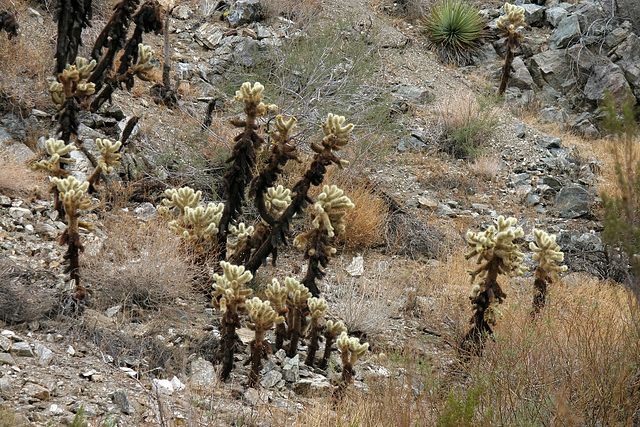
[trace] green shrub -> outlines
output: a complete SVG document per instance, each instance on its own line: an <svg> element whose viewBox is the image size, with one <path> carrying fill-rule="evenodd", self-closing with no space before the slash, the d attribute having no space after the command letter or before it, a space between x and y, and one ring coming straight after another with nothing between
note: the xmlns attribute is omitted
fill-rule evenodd
<svg viewBox="0 0 640 427"><path fill-rule="evenodd" d="M469 2L458 0L442 0L431 8L428 15L425 19L426 34L431 48L435 50L443 62L464 65L468 64L472 55L479 47L484 39L483 22L476 7Z"/></svg>

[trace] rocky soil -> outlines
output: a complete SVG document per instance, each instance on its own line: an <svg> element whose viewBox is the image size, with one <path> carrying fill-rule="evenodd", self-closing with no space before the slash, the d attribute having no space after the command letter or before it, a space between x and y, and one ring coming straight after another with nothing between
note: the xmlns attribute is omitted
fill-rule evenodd
<svg viewBox="0 0 640 427"><path fill-rule="evenodd" d="M487 44L472 66L458 68L442 65L428 49L416 26L394 18L394 6L352 0L333 5L329 15L351 16L355 30L379 29L374 40L385 65L383 88L392 94L391 102L405 113L391 152L359 166L359 171L413 216L446 236L454 246L463 244L459 233L488 226L498 215L516 215L530 242L534 226L557 234L570 270L616 278L600 237L599 192L603 162L566 132L571 130L591 138L599 135L595 105L605 87L640 95L635 72L640 68L640 43L627 22L611 20L601 30L584 24L608 18L597 2L528 4L526 38L506 100L496 108L497 127L483 149L489 164L479 171L480 163L454 159L437 151L439 132L437 117L444 104L460 94L495 91L502 53L499 41ZM312 398L331 393L337 369L310 369L302 363L307 347L301 346L299 355L288 359L280 350L265 363L259 389L247 388L247 348L238 358L230 381L221 383L210 357L217 347L219 317L203 295L178 298L157 311L136 310L116 305L102 309L87 308L81 316L72 315L71 301L65 298L64 249L57 242L65 227L44 191L31 196L8 193L0 196L0 277L3 281L0 307L20 307L6 313L0 333L0 402L12 410L0 412L0 417L13 417L14 425L71 425L81 411L92 424L121 425L273 425L293 425ZM231 100L217 86L232 64L252 65L257 52L276 48L289 38L301 36L294 22L283 17L256 23L250 13L220 20L212 2L186 2L174 9L171 24L171 61L181 100L177 110L155 105L146 88L134 90L134 97L117 91L113 105L96 114L84 114L80 134L84 149L77 152L75 175L86 176L96 162L95 137L118 137L129 116L144 117L134 139L139 151L126 154L119 178L152 182L151 194L135 195L139 203L94 199L97 209L86 217L97 229L83 236L89 258L108 237L102 228L115 205L143 225L155 217L159 194L178 173L149 155L170 149L185 131L185 121L197 130L209 103L218 101L220 110L213 118L221 123L232 115ZM374 354L403 346L409 338L418 338L436 367L444 368L454 355L439 335L446 334L447 320L424 321L408 314L415 301L407 290L401 288L398 295L372 303L395 305L367 337ZM398 254L383 247L360 253L342 253L331 265L321 288L330 305L342 299L341 287L392 279L402 267L428 270L445 262L432 254ZM25 163L44 150L44 136L31 148L24 143L33 127L52 136L53 107L22 116L8 111L0 120L2 155ZM393 375L374 357L368 357L357 365L356 387L367 388L364 377ZM298 253L285 251L277 266L259 270L263 279L295 272L301 258ZM604 53L583 59L590 47L604 39ZM23 19L42 19L45 25L53 25L46 11L36 11ZM152 36L144 40L161 53L162 37ZM483 15L494 20L500 12L487 3ZM238 332L245 346L252 338L252 332L245 328ZM256 415L257 406L273 408L269 418ZM566 56L574 59L581 72L574 78ZM419 303L429 305L429 299L421 295Z"/></svg>

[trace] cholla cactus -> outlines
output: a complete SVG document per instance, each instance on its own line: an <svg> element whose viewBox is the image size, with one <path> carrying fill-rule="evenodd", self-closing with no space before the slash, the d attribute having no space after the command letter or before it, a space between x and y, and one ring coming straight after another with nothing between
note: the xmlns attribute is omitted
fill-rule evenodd
<svg viewBox="0 0 640 427"><path fill-rule="evenodd" d="M334 185L330 186L325 185L311 211L313 229L296 237L293 242L295 246L305 250L305 257L309 262L306 276L303 280L303 284L310 289L315 296L319 295L319 290L315 282L326 274L323 269L328 264L330 257L337 251L329 243L329 238L344 232L345 228L344 218L346 214L346 210L354 207L354 205L341 189Z"/></svg>
<svg viewBox="0 0 640 427"><path fill-rule="evenodd" d="M268 285L265 293L275 311L281 316L286 316L289 311L286 304L288 293L286 286L282 286L276 278L273 278L271 284ZM282 348L286 334L286 327L284 323L276 324L275 339L275 346L278 350Z"/></svg>
<svg viewBox="0 0 640 427"><path fill-rule="evenodd" d="M560 266L555 263L564 261L564 253L560 250L560 246L556 243L556 235L549 235L542 230L533 229L536 242L530 242L529 247L534 253L532 259L539 264L535 270L534 279L535 294L534 295L532 316L535 316L545 305L549 285L558 279L558 272L562 272L568 270L566 265Z"/></svg>
<svg viewBox="0 0 640 427"><path fill-rule="evenodd" d="M71 176L65 179L53 178L53 182L56 186L66 213L68 224L60 239L60 245L68 245L68 250L64 257L69 260L69 266L65 269L65 273L70 273L70 279L74 281L76 287L74 297L79 300L86 298L86 290L80 285L79 262L79 252L85 250L80 240L79 227L91 229L90 225L79 221L80 211L88 209L91 203L87 196L87 191L89 187L89 182L81 182Z"/></svg>
<svg viewBox="0 0 640 427"><path fill-rule="evenodd" d="M472 354L480 355L487 336L492 333L491 326L501 316L498 307L506 297L497 281L498 275L521 275L523 271L522 263L524 255L520 252L514 240L524 235L521 228L513 228L518 221L514 218L505 218L501 215L494 224L482 233L467 232L467 244L472 247L472 251L466 255L467 260L477 256L477 264L481 264L479 268L469 272L472 282L479 276L483 282L474 286L470 299L474 310L474 314L471 320L472 327L462 340L460 347L462 354L466 357Z"/></svg>
<svg viewBox="0 0 640 427"><path fill-rule="evenodd" d="M525 25L524 18L525 11L523 7L505 3L504 7L505 15L500 16L496 21L497 27L503 31L502 37L507 37L504 43L506 46L506 55L498 91L498 95L502 95L506 90L512 69L512 63L515 55L514 51L521 44L524 39L524 35L517 33L518 28Z"/></svg>
<svg viewBox="0 0 640 427"><path fill-rule="evenodd" d="M265 199L265 206L270 215L276 219L280 217L290 204L292 200L291 197L291 190L284 188L281 184L276 187L269 187L266 194L264 195Z"/></svg>
<svg viewBox="0 0 640 427"><path fill-rule="evenodd" d="M136 76L144 81L153 81L153 77L148 73L153 69L153 65L149 63L153 59L154 53L151 47L140 43L138 46L138 59L136 63L131 68L131 72Z"/></svg>
<svg viewBox="0 0 640 427"><path fill-rule="evenodd" d="M112 142L112 140L96 138L95 142L100 152L101 156L100 160L98 161L98 165L88 180L90 185L90 189L94 189L95 185L99 182L101 173L109 174L113 172L115 166L119 166L121 163L119 161L122 155L118 151L122 145L121 141Z"/></svg>
<svg viewBox="0 0 640 427"><path fill-rule="evenodd" d="M262 301L257 296L246 302L247 309L251 322L246 323L248 328L255 331L255 339L250 343L251 353L251 370L249 376L249 387L254 387L257 383L261 366L261 359L266 358L270 351L270 346L265 341L265 332L269 330L276 325L284 322L284 317L280 316L271 306L270 301Z"/></svg>
<svg viewBox="0 0 640 427"><path fill-rule="evenodd" d="M341 387L345 387L352 383L355 375L355 371L354 366L358 359L362 358L370 346L368 343L361 344L358 338L354 337L349 338L346 332L342 332L337 341L337 345L341 352L341 359L343 366Z"/></svg>
<svg viewBox="0 0 640 427"><path fill-rule="evenodd" d="M297 351L298 343L302 333L302 322L308 312L308 308L307 301L312 295L305 286L293 278L287 277L285 280L285 286L288 292L286 301L288 309L288 319L287 323L288 327L287 334L290 340L289 347L287 353L287 357L294 357Z"/></svg>
<svg viewBox="0 0 640 427"><path fill-rule="evenodd" d="M245 82L235 94L235 100L245 103L245 111L247 115L251 114L257 117L267 114L267 112L277 109L276 104L271 104L267 105L263 103L264 95L263 96L264 86L260 83L256 81L252 87L251 82Z"/></svg>
<svg viewBox="0 0 640 427"><path fill-rule="evenodd" d="M223 271L223 275L214 274L213 278L216 282L213 286L213 305L220 310L223 315L221 323L221 339L217 358L222 361L223 365L221 376L223 380L228 377L233 367L233 361L235 345L239 338L236 333L236 328L240 327L239 313L246 311L246 297L252 293L252 290L244 288L244 285L252 280L253 276L250 272L246 271L243 266L235 266L223 261L219 263Z"/></svg>
<svg viewBox="0 0 640 427"><path fill-rule="evenodd" d="M323 329L324 329L324 314L327 308L327 304L325 300L321 298L317 298L313 297L308 300L308 305L310 313L309 328L309 343L307 356L305 364L309 366L313 366L315 362L315 355L318 349L318 342Z"/></svg>
<svg viewBox="0 0 640 427"><path fill-rule="evenodd" d="M318 366L322 369L326 369L331 353L333 350L333 344L336 340L338 336L347 331L345 324L341 321L334 322L333 320L327 320L324 334L325 340L325 348L322 360Z"/></svg>

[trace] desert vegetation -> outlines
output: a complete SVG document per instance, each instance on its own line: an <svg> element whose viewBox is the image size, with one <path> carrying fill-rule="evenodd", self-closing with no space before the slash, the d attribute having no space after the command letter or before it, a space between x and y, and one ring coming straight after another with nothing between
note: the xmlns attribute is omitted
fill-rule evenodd
<svg viewBox="0 0 640 427"><path fill-rule="evenodd" d="M94 22L90 0L77 9L62 1L56 15L59 37L34 55L31 22L21 23L26 4L0 16L0 55L15 66L18 49L25 49L22 75L0 60L0 72L16 84L0 82L1 132L10 129L8 117L40 107L37 143L24 131L23 143L41 152L28 162L0 159L0 250L6 255L0 264L0 350L0 423L19 426L25 417L39 422L45 417L71 425L262 425L632 425L640 414L639 367L638 212L639 208L638 112L630 101L619 110L609 94L600 106L606 137L593 141L542 126L554 135L538 136L531 122L514 138L509 93L514 57L525 42L524 8L507 4L489 12L505 40L501 73L479 83L467 74L446 77L469 65L487 39L484 17L468 3L403 1L393 5L397 26L425 44L381 42L375 32L389 29L388 16L357 21L342 14L327 26L327 6L311 1L264 2L258 23L232 25L204 41L191 35L208 25L189 16L211 12L221 22L238 13L236 4L163 4L125 0L115 4L87 59L77 56L83 33ZM189 70L185 61L217 37L247 43L270 40L247 61L215 44L206 67L229 55L228 69L213 80L206 69ZM590 201L585 213L563 215L558 201L565 186L582 195L575 182L601 197ZM434 73L420 90L407 90L407 69L426 63ZM174 91L170 102L157 101L158 63L164 63L162 89ZM611 275L585 267L595 255L606 257ZM408 133L416 147L405 153L397 142ZM436 55L401 59L427 47ZM189 72L203 81L186 88ZM29 368L12 367L7 353ZM564 176L559 171L569 163L578 165ZM44 34L55 24L45 15ZM436 103L424 94L434 88Z"/></svg>

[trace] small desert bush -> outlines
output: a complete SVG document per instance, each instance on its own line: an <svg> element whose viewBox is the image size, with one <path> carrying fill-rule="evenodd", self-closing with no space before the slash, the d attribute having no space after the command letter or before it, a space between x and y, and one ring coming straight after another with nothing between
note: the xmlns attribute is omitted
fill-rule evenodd
<svg viewBox="0 0 640 427"><path fill-rule="evenodd" d="M191 292L197 272L182 251L180 238L172 233L164 222L159 220L142 223L127 215L119 214L107 220L102 230L106 236L99 247L93 248L88 247L81 273L96 295L97 305L104 309L118 304L128 308L157 309L173 301L178 297L184 297Z"/></svg>
<svg viewBox="0 0 640 427"><path fill-rule="evenodd" d="M470 2L459 0L441 0L431 8L424 20L426 34L430 45L444 62L460 65L465 65L469 63L471 57L481 45L484 38L483 28L484 24L475 6Z"/></svg>
<svg viewBox="0 0 640 427"><path fill-rule="evenodd" d="M1 108L17 107L21 109L29 109L34 107L45 108L50 105L50 99L47 91L45 78L49 76L53 68L54 44L49 42L55 37L49 31L50 25L40 25L36 20L31 18L27 19L29 4L25 1L18 0L10 4L17 9L17 18L19 26L19 35L9 41L5 32L0 33L0 87L0 97L9 103ZM49 19L45 15L43 19Z"/></svg>
<svg viewBox="0 0 640 427"><path fill-rule="evenodd" d="M480 154L483 143L492 135L494 128L498 122L494 108L490 99L478 97L471 93L464 93L458 92L453 98L446 101L440 106L440 123L442 132L440 149L458 158L475 158Z"/></svg>

